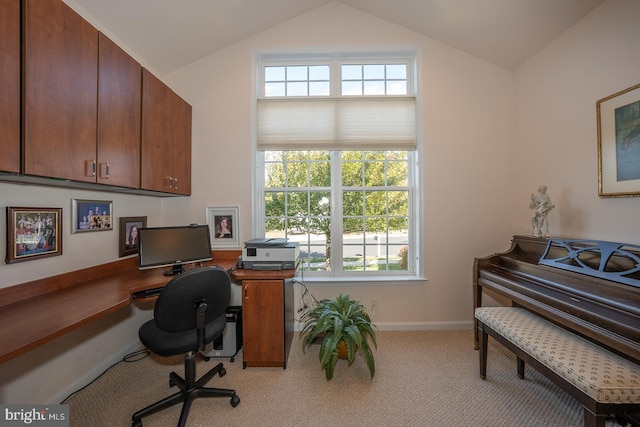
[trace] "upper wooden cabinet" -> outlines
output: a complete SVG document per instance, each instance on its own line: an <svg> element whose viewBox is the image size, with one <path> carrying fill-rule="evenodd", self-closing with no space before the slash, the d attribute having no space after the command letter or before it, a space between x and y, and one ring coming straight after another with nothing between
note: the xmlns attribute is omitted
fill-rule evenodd
<svg viewBox="0 0 640 427"><path fill-rule="evenodd" d="M25 109L24 174L35 175L134 188L140 188L140 120L141 98L141 66L107 37L99 32L79 15L59 0L26 0L24 17L25 63Z"/></svg>
<svg viewBox="0 0 640 427"><path fill-rule="evenodd" d="M97 96L98 72L98 33L96 29L60 0L24 0L23 20L24 66L24 113L23 158L25 174L69 179L79 181L95 182Z"/></svg>
<svg viewBox="0 0 640 427"><path fill-rule="evenodd" d="M61 0L0 0L0 151L0 171L21 173L14 181L20 181L101 189L108 185L115 191L145 194L190 195L191 189L191 106L155 77L124 51Z"/></svg>
<svg viewBox="0 0 640 427"><path fill-rule="evenodd" d="M0 0L0 153L0 171L20 173L20 48L20 0Z"/></svg>
<svg viewBox="0 0 640 427"><path fill-rule="evenodd" d="M96 179L98 183L135 188L140 188L140 143L141 121L140 115L141 107L141 65L100 32L99 37L98 109L97 160Z"/></svg>
<svg viewBox="0 0 640 427"><path fill-rule="evenodd" d="M142 91L142 139L141 162L141 189L159 191L190 196L191 190L191 123L192 113L191 106L176 94L167 86L147 70L143 68Z"/></svg>

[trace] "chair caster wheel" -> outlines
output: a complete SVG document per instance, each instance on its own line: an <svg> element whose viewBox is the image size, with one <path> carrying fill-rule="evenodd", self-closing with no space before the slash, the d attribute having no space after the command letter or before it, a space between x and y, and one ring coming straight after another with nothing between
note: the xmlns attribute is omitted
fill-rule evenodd
<svg viewBox="0 0 640 427"><path fill-rule="evenodd" d="M210 361L211 358L209 357L204 357L204 359L206 362Z"/></svg>
<svg viewBox="0 0 640 427"><path fill-rule="evenodd" d="M175 386L176 384L171 378L169 381L169 386L170 388Z"/></svg>
<svg viewBox="0 0 640 427"><path fill-rule="evenodd" d="M233 363L235 359L233 358L235 357L231 357L230 360L231 363Z"/></svg>
<svg viewBox="0 0 640 427"><path fill-rule="evenodd" d="M226 375L226 370L225 368L221 368L221 370L219 372L219 376L222 377Z"/></svg>
<svg viewBox="0 0 640 427"><path fill-rule="evenodd" d="M139 420L133 420L132 423L132 427L142 427L142 423L141 419L137 419Z"/></svg>
<svg viewBox="0 0 640 427"><path fill-rule="evenodd" d="M232 407L234 407L238 406L239 402L240 404L240 400L239 396L235 395L231 398L230 403Z"/></svg>

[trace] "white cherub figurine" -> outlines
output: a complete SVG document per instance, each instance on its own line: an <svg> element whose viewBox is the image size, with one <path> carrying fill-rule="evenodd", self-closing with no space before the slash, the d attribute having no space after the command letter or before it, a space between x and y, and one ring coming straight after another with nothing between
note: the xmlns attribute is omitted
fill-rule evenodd
<svg viewBox="0 0 640 427"><path fill-rule="evenodd" d="M531 194L531 201L529 205L529 209L534 209L534 215L532 220L533 230L533 237L549 237L549 229L547 215L555 206L551 201L550 197L546 193L547 187L543 185L538 188L538 195Z"/></svg>

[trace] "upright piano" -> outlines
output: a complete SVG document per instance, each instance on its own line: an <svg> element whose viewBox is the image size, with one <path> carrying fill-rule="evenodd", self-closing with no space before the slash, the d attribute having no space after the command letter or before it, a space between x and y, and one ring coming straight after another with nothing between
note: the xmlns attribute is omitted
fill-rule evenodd
<svg viewBox="0 0 640 427"><path fill-rule="evenodd" d="M512 305L525 308L636 363L640 363L640 246L584 239L539 238L526 236L513 236L511 247L506 252L475 259L474 264L473 293L474 308L482 306L483 289L490 290L510 300ZM479 348L477 321L475 325L475 349Z"/></svg>

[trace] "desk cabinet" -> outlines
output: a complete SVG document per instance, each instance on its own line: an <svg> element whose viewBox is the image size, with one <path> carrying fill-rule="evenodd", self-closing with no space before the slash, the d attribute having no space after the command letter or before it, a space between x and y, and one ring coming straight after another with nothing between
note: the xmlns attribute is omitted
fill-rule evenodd
<svg viewBox="0 0 640 427"><path fill-rule="evenodd" d="M252 279L246 279L241 282L242 289L243 331L243 367L286 367L289 351L294 333L293 326L293 283L291 279L268 279L264 280Z"/></svg>
<svg viewBox="0 0 640 427"><path fill-rule="evenodd" d="M0 153L0 171L16 173L20 171L20 36L20 0L0 0Z"/></svg>

